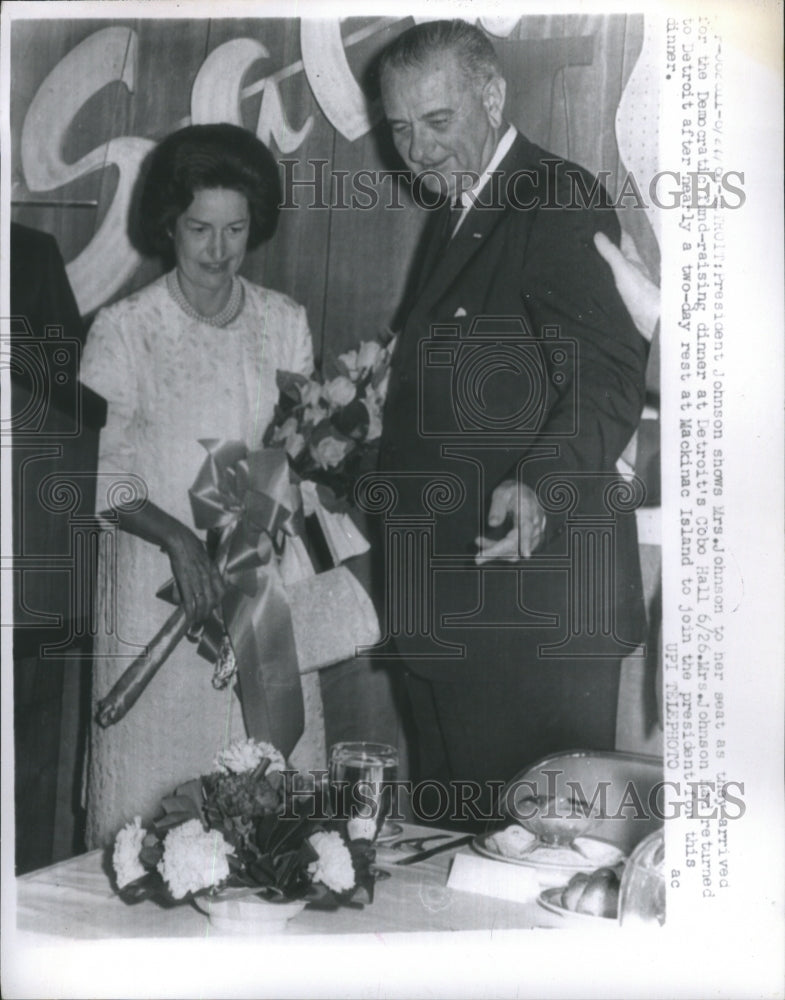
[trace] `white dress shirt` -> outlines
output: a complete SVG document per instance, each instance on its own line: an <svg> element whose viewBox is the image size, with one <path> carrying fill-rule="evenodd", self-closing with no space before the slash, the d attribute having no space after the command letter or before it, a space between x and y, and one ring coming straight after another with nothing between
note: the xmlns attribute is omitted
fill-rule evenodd
<svg viewBox="0 0 785 1000"><path fill-rule="evenodd" d="M466 216L478 199L480 194L490 180L492 175L511 148L517 134L516 128L511 124L498 143L491 159L473 187L461 192L458 200L462 206L462 212L452 232L453 238L463 223Z"/></svg>

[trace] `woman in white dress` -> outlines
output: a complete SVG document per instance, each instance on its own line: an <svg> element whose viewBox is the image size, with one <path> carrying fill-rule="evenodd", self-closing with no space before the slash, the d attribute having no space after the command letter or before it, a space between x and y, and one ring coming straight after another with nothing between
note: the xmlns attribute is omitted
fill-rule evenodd
<svg viewBox="0 0 785 1000"><path fill-rule="evenodd" d="M175 260L173 269L146 287L98 313L88 337L81 368L82 381L108 400L107 421L100 440L97 511L114 507L120 531L108 531L100 556L93 698L100 701L173 609L154 595L163 582L174 576L190 623L200 623L220 601L223 585L192 522L188 491L205 457L200 438L243 439L251 449L260 444L277 400L276 369L312 373L312 346L305 310L283 294L257 286L238 275L245 253L271 236L276 226L280 191L277 166L268 149L247 130L224 124L191 126L168 136L154 151L140 202L142 229L152 249ZM178 646L129 715L108 729L92 727L87 786L87 841L90 848L105 844L132 815L153 816L162 795L184 780L209 770L216 751L231 739L245 735L240 707L231 685L219 691L211 683L213 668L185 641ZM140 478L148 500L134 510L117 505L128 498L112 486L130 474ZM309 767L308 729L291 759Z"/></svg>

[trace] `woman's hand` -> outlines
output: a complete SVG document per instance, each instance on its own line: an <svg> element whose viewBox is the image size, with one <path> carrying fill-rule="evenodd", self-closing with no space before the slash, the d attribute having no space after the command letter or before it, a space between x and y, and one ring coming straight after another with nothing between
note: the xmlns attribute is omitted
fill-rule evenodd
<svg viewBox="0 0 785 1000"><path fill-rule="evenodd" d="M180 523L164 543L163 547L169 557L174 576L189 626L202 622L220 602L224 591L223 583L216 567L210 560L203 544L192 531Z"/></svg>
<svg viewBox="0 0 785 1000"><path fill-rule="evenodd" d="M173 574L189 627L202 622L219 603L224 593L224 586L220 574L208 557L204 544L189 527L148 500L139 510L128 510L118 506L115 510L122 529L160 547L169 557Z"/></svg>

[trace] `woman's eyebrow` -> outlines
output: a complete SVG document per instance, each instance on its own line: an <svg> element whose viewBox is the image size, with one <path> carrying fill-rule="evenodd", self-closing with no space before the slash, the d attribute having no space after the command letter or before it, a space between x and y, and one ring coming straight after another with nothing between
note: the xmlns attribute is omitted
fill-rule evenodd
<svg viewBox="0 0 785 1000"><path fill-rule="evenodd" d="M206 226L210 226L214 224L209 221L200 219L194 216L186 215L186 222ZM228 226L238 225L249 221L250 215L247 215L235 220L224 224Z"/></svg>

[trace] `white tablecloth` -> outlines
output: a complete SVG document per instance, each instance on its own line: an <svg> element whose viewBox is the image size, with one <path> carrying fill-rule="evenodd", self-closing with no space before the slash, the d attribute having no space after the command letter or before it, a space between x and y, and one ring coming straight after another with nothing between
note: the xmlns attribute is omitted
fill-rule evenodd
<svg viewBox="0 0 785 1000"><path fill-rule="evenodd" d="M286 936L329 935L382 935L417 932L443 932L558 927L563 919L539 907L534 894L527 902L512 902L446 888L448 875L454 852L448 852L410 866L397 866L392 863L405 855L382 846L377 849L377 864L392 874L376 883L374 902L361 909L345 908L327 912L306 909L288 922ZM127 906L114 894L103 866L104 860L101 852L92 852L17 878L17 931L65 939L210 938L212 930L206 918L187 905L164 910L149 901ZM434 833L406 825L406 835Z"/></svg>

